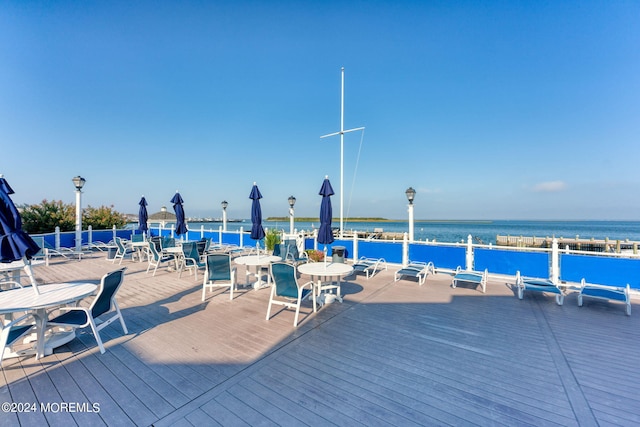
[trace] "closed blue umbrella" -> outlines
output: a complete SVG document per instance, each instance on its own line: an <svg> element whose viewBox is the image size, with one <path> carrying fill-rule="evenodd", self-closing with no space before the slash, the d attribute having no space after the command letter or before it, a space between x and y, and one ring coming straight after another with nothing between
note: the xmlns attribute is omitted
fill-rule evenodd
<svg viewBox="0 0 640 427"><path fill-rule="evenodd" d="M0 176L0 262L5 263L21 260L25 263L25 270L30 279L35 292L39 294L31 269L30 260L40 249L33 239L22 229L22 224L20 215L9 195L15 193L1 174Z"/></svg>
<svg viewBox="0 0 640 427"><path fill-rule="evenodd" d="M144 196L143 195L139 203L140 206L139 211L139 226L138 230L144 233L148 232L148 224L147 226L148 219L147 204L146 200Z"/></svg>
<svg viewBox="0 0 640 427"><path fill-rule="evenodd" d="M187 227L185 221L185 215L183 205L182 207L183 200L178 191L170 201L174 204L174 210L176 214L176 227L175 231L176 235L182 235L187 233Z"/></svg>
<svg viewBox="0 0 640 427"><path fill-rule="evenodd" d="M260 203L259 199L263 198L262 196L255 182L254 182L249 198L252 199L251 218L252 224L252 228L250 236L252 240L260 240L264 238L265 234L264 230L262 226L262 216Z"/></svg>
<svg viewBox="0 0 640 427"><path fill-rule="evenodd" d="M333 190L328 177L325 177L319 193L322 197L322 200L320 210L320 226L318 233L317 242L321 244L331 244L334 240L333 233L331 228L332 216L332 208L330 196L334 194Z"/></svg>

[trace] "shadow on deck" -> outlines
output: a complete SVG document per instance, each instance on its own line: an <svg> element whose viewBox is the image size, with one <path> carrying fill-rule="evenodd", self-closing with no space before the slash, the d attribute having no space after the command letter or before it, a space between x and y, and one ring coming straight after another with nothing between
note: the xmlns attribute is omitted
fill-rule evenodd
<svg viewBox="0 0 640 427"><path fill-rule="evenodd" d="M0 412L0 425L248 425L567 425L640 424L640 328L637 311L627 318L621 305L591 302L577 308L575 295L568 295L563 306L556 306L552 296L529 294L519 301L505 281L490 281L486 294L464 287L450 289L450 275L429 276L423 287L406 279L393 284L393 268L368 280L362 276L350 278L344 285L345 302L327 305L314 315L309 304L304 305L299 328L292 328L293 311L280 311L265 321L268 290L243 290L229 302L228 293L214 292L202 303L200 283L191 276L159 271L155 278L143 273L147 265L124 261L129 269L118 298L130 333L124 337L117 322L102 331L108 352L101 356L89 331L82 331L77 339L39 361L27 357L3 361L0 389L0 402L36 404L35 412ZM36 275L48 282L97 278L116 267L98 256L81 260L58 262L36 269ZM65 410L63 404L83 405Z"/></svg>

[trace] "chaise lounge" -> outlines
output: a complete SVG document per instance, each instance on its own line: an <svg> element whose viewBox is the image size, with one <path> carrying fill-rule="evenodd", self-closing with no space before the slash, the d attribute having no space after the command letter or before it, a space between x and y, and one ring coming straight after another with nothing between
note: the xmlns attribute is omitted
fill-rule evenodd
<svg viewBox="0 0 640 427"><path fill-rule="evenodd" d="M375 275L378 271L383 269L387 271L387 264L383 257L378 259L372 258L361 257L357 262L353 264L354 272L357 273L365 273L367 279Z"/></svg>
<svg viewBox="0 0 640 427"><path fill-rule="evenodd" d="M586 297L608 301L613 300L625 303L626 315L630 316L631 312L630 293L630 285L628 284L624 287L617 287L601 285L591 284L582 279L580 292L578 296L578 306L583 306L583 297Z"/></svg>
<svg viewBox="0 0 640 427"><path fill-rule="evenodd" d="M486 292L487 279L488 275L488 270L485 269L484 272L480 272L469 270L462 270L458 267L454 276L452 282L451 286L456 289L458 282L463 282L472 283L481 286L482 293Z"/></svg>
<svg viewBox="0 0 640 427"><path fill-rule="evenodd" d="M563 305L564 295L563 291L551 281L547 279L533 278L522 277L519 270L516 274L516 285L519 299L522 300L524 295L524 291L530 291L555 294L556 303L560 306Z"/></svg>
<svg viewBox="0 0 640 427"><path fill-rule="evenodd" d="M435 273L434 264L431 262L409 261L408 265L395 272L394 277L394 282L398 281L403 277L410 277L417 278L420 286L424 283L429 272L433 274Z"/></svg>

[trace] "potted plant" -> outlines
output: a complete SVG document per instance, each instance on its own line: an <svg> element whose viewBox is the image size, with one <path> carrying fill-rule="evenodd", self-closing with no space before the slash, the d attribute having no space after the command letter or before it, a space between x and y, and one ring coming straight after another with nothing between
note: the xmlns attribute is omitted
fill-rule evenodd
<svg viewBox="0 0 640 427"><path fill-rule="evenodd" d="M308 256L309 260L313 262L320 262L324 260L324 252L322 251L310 249L306 251Z"/></svg>
<svg viewBox="0 0 640 427"><path fill-rule="evenodd" d="M268 252L272 253L276 245L281 243L280 234L278 230L274 228L271 228L266 231L264 240L266 249Z"/></svg>

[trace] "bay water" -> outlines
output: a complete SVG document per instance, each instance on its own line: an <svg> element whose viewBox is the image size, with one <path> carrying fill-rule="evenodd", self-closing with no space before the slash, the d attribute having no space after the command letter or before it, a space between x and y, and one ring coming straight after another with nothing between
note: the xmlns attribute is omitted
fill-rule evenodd
<svg viewBox="0 0 640 427"><path fill-rule="evenodd" d="M435 240L439 242L457 242L466 241L468 234L473 237L474 243L495 244L497 235L536 237L576 238L587 239L593 238L598 240L602 239L640 241L640 221L539 221L515 220L447 221L414 221L414 240ZM345 221L345 231L353 230L370 232L381 231L395 233L401 233L408 232L408 221L386 221L382 222L374 221ZM189 230L199 230L202 224L205 229L218 230L222 223L210 223L188 222ZM262 225L266 228L274 228L289 231L289 221L264 221ZM242 227L246 231L251 230L251 223L249 219L242 222L229 222L226 228L230 231L238 230ZM320 226L319 222L297 222L294 227L298 230L310 231ZM339 226L339 222L333 222L333 227Z"/></svg>

